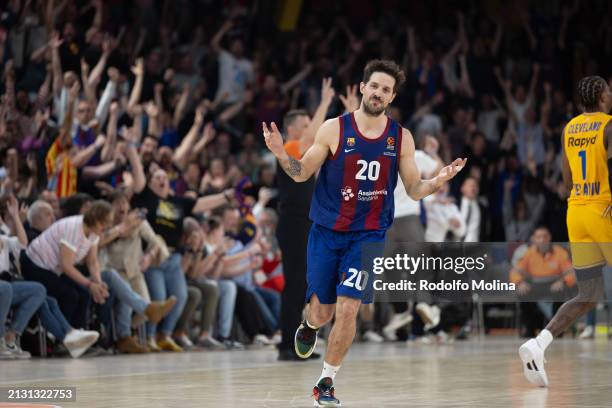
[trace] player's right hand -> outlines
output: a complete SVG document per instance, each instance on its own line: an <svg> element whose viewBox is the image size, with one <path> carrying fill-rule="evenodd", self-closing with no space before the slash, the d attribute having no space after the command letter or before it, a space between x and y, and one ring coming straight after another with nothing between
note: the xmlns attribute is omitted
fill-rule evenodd
<svg viewBox="0 0 612 408"><path fill-rule="evenodd" d="M282 136L275 123L271 122L269 130L265 122L262 122L263 133L266 145L271 152L278 158L285 154L283 140Z"/></svg>

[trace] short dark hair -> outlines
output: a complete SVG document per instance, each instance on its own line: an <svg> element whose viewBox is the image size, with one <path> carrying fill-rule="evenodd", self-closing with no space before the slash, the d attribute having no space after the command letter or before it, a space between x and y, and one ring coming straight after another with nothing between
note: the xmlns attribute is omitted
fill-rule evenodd
<svg viewBox="0 0 612 408"><path fill-rule="evenodd" d="M589 112L598 110L599 99L606 85L606 80L599 76L588 76L583 78L578 82L577 89L579 103L585 111Z"/></svg>
<svg viewBox="0 0 612 408"><path fill-rule="evenodd" d="M219 217L215 216L210 216L206 221L208 228L210 232L215 230L221 226L223 224L222 223Z"/></svg>
<svg viewBox="0 0 612 408"><path fill-rule="evenodd" d="M221 219L222 219L226 212L231 210L235 210L236 208L235 206L229 203L225 204L221 205L223 206L218 207L212 211L213 216L215 216Z"/></svg>
<svg viewBox="0 0 612 408"><path fill-rule="evenodd" d="M89 227L92 227L99 223L106 221L112 213L112 208L110 204L106 201L102 200L97 200L92 203L90 208L85 212L83 220L84 224Z"/></svg>
<svg viewBox="0 0 612 408"><path fill-rule="evenodd" d="M534 229L533 228L533 232L540 229L544 229L548 231L550 234L550 229L548 225L543 223L537 223Z"/></svg>
<svg viewBox="0 0 612 408"><path fill-rule="evenodd" d="M309 116L308 112L306 110L302 109L295 109L288 111L284 117L283 122L283 126L285 130L299 117L302 116Z"/></svg>
<svg viewBox="0 0 612 408"><path fill-rule="evenodd" d="M394 93L402 86L406 79L405 73L398 64L391 60L374 59L369 61L366 65L364 69L363 78L362 82L367 83L370 79L371 75L376 72L381 72L392 76L395 80Z"/></svg>
<svg viewBox="0 0 612 408"><path fill-rule="evenodd" d="M150 139L153 140L158 146L159 142L159 139L153 135L152 134L148 134L142 139L143 143L146 139Z"/></svg>
<svg viewBox="0 0 612 408"><path fill-rule="evenodd" d="M81 209L89 202L93 201L93 197L86 193L76 193L64 199L60 203L60 208L62 212L62 217L67 217L81 214Z"/></svg>

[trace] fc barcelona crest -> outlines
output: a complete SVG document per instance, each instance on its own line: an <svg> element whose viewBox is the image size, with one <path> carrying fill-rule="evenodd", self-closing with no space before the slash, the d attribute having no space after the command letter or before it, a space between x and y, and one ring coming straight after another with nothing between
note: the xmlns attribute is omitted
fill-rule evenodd
<svg viewBox="0 0 612 408"><path fill-rule="evenodd" d="M355 139L354 137L351 137L347 138L347 146L349 147L353 147L355 144Z"/></svg>

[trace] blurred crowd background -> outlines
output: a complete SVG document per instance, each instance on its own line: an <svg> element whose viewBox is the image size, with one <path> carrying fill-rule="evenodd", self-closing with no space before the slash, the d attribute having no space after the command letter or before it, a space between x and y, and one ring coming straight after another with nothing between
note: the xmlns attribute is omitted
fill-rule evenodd
<svg viewBox="0 0 612 408"><path fill-rule="evenodd" d="M612 83L612 7L608 1L450 1L408 2L396 0L312 1L117 0L9 0L0 2L0 168L2 229L6 237L18 235L19 220L29 229L45 202L53 212L36 231L41 232L56 220L90 212L93 200L102 199L113 204L112 211L107 227L122 225L121 240L154 216L127 210L140 207L149 193L161 198L171 197L182 210L174 219L179 236L164 237L163 225L151 225L155 233L166 240L168 254L200 253L194 265L212 255L222 258L222 271L195 273L184 290L152 290L154 301L163 302L173 294L183 306L212 290L217 298L207 315L221 316L222 284L206 290L206 281L233 281L236 313L241 310L248 322L249 305L258 304L260 322L246 332L263 343L278 341L279 294L283 284L274 232L277 206L276 163L263 144L260 122L275 122L282 128L284 115L292 109L304 109L311 115L324 104L328 119L358 106L356 91L366 62L374 57L396 60L409 78L387 112L413 133L417 147L431 158L447 163L454 157L468 157L467 166L437 203L457 206L464 195L476 201L480 215L472 241L530 241L537 227L546 227L551 242L567 242L565 193L561 182L560 147L562 127L577 113L575 86L580 77L598 74ZM209 332L217 332L218 318L200 319L199 338L206 346L239 346L229 338L227 309L224 333L207 343ZM189 323L175 329L181 311L157 339L167 350L188 347L190 342L174 343L192 331ZM456 230L457 220L449 217L441 239L459 239L445 232ZM15 245L17 264L28 241ZM427 203L421 221L427 225ZM206 304L198 299L193 310ZM323 82L330 77L332 90Z"/></svg>

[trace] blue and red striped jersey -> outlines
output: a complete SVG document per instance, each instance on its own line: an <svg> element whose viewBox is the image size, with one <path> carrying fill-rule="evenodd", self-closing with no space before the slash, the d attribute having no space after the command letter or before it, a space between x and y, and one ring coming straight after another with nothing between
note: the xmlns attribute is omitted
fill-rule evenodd
<svg viewBox="0 0 612 408"><path fill-rule="evenodd" d="M387 125L383 133L375 139L369 139L362 135L357 126L353 113L348 113L338 118L340 123L339 144L335 154L327 159L322 166L317 180L310 211L310 219L317 224L338 231L384 230L391 226L394 214L394 199L393 194L398 176L402 129L398 123L387 117Z"/></svg>

